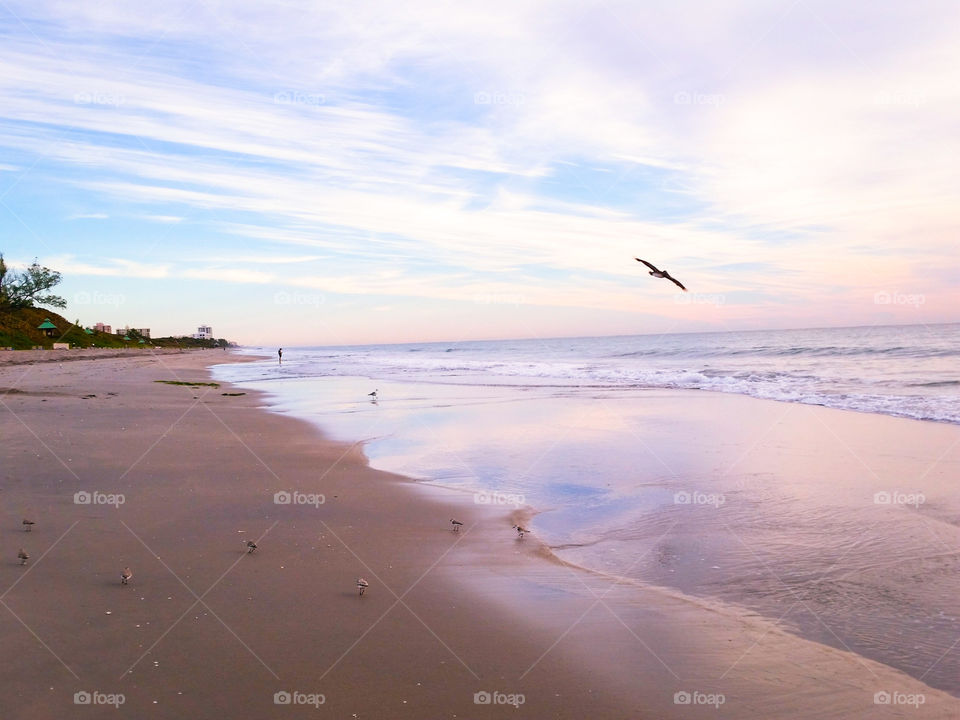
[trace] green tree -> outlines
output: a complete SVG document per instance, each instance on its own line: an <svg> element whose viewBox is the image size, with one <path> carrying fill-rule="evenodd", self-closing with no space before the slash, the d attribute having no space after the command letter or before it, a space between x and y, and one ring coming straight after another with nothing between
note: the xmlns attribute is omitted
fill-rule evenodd
<svg viewBox="0 0 960 720"><path fill-rule="evenodd" d="M46 292L61 282L61 273L39 265L36 259L26 270L20 272L8 270L0 253L0 307L7 309L17 309L31 307L38 304L61 308L66 307L66 299Z"/></svg>

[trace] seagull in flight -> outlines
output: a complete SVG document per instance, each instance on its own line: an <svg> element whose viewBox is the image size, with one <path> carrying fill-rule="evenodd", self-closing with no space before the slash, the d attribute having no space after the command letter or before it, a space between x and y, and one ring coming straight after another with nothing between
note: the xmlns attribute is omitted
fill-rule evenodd
<svg viewBox="0 0 960 720"><path fill-rule="evenodd" d="M665 270L660 270L650 263L639 258L634 259L647 266L650 270L649 275L658 278L668 279L679 287L682 291L686 292L687 290L679 281L674 278Z"/></svg>

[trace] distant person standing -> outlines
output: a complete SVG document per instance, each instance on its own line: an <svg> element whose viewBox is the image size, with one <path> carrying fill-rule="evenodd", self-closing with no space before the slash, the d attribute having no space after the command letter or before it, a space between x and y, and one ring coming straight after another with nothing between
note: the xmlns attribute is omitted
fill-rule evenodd
<svg viewBox="0 0 960 720"><path fill-rule="evenodd" d="M282 364L282 356L283 352L282 348L278 348L278 364Z"/></svg>

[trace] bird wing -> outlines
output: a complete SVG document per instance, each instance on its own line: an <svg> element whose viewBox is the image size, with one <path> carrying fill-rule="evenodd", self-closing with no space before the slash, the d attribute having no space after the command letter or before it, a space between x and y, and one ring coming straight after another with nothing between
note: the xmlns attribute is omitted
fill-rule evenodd
<svg viewBox="0 0 960 720"><path fill-rule="evenodd" d="M688 290L680 282L671 276L666 272L664 272L664 276L678 286L678 287L685 292Z"/></svg>
<svg viewBox="0 0 960 720"><path fill-rule="evenodd" d="M645 265L653 271L656 272L661 272L655 266L648 262L639 258L634 258L639 262L640 262Z"/></svg>

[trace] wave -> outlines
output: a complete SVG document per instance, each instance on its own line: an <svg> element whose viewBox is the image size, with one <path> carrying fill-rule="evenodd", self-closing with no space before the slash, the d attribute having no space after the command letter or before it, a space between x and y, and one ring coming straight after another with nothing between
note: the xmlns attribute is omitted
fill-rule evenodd
<svg viewBox="0 0 960 720"><path fill-rule="evenodd" d="M911 348L902 346L886 347L858 347L854 346L842 347L835 346L789 347L776 348L759 346L747 348L716 348L712 349L692 348L668 348L648 349L612 354L606 357L615 358L675 357L703 358L708 357L836 357L883 356L908 358L949 357L960 357L960 350L950 348L930 349Z"/></svg>
<svg viewBox="0 0 960 720"><path fill-rule="evenodd" d="M960 384L953 359L960 356L960 331L945 325L934 336L926 326L910 327L785 331L533 340L450 342L332 348L291 348L282 368L261 367L256 379L321 376L359 376L417 382L578 388L583 391L596 388L627 389L645 388L692 389L741 394L770 400L821 405L835 408L960 424ZM256 372L250 369L230 371L243 374Z"/></svg>

